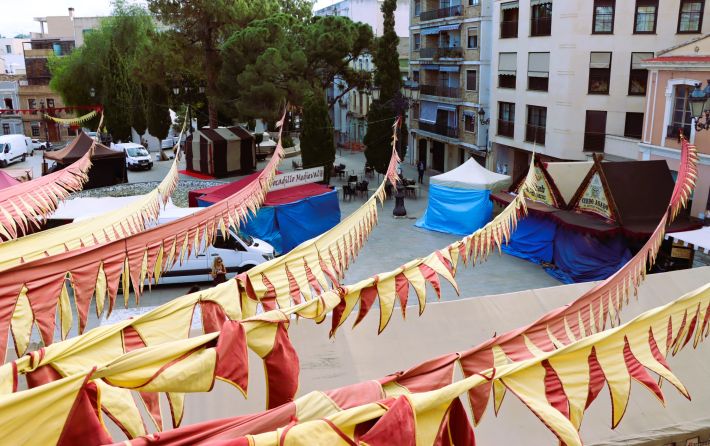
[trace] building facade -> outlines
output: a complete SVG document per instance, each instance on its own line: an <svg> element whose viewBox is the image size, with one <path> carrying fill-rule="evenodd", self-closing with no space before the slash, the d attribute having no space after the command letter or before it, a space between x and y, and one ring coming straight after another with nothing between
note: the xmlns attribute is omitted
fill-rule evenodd
<svg viewBox="0 0 710 446"><path fill-rule="evenodd" d="M410 81L419 88L419 101L414 105L409 124L410 135L408 160L412 163L423 161L427 169L442 172L455 168L472 156L484 165L486 159L487 127L486 117L489 112L490 43L490 2L475 0L412 0L410 8L411 19L410 34Z"/></svg>
<svg viewBox="0 0 710 446"><path fill-rule="evenodd" d="M684 45L662 52L652 59L645 61L643 67L649 70L648 84L639 156L643 160L666 160L671 170L677 172L680 158L680 144L679 137L681 133L696 145L699 155L698 176L690 207L691 216L697 217L702 215L710 219L710 130L701 129L697 131L690 109L689 96L697 84L701 84L701 88L705 86L704 82L710 78L710 38L702 37L689 42Z"/></svg>
<svg viewBox="0 0 710 446"><path fill-rule="evenodd" d="M5 38L0 38L0 74L19 75L24 75L25 73L24 69L23 44L29 39Z"/></svg>
<svg viewBox="0 0 710 446"><path fill-rule="evenodd" d="M23 127L21 115L12 111L19 109L20 104L19 91L19 84L21 77L12 75L0 74L0 107L3 111L0 115L0 135L15 134L23 134Z"/></svg>
<svg viewBox="0 0 710 446"><path fill-rule="evenodd" d="M710 23L703 0L630 0L626 1L600 0L493 0L491 131L492 155L487 167L505 171L517 177L526 170L532 149L550 159L584 160L594 153L604 153L607 158L637 159L644 117L648 73L642 61L652 58L656 52L683 43L707 30Z"/></svg>

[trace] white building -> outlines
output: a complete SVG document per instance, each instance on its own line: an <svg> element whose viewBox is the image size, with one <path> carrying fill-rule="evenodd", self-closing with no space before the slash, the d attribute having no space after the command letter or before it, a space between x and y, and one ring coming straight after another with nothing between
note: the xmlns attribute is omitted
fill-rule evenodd
<svg viewBox="0 0 710 446"><path fill-rule="evenodd" d="M22 119L19 114L10 112L7 110L16 110L20 108L19 87L18 79L14 76L0 74L0 107L3 111L0 115L0 135L13 134L23 134L23 126Z"/></svg>
<svg viewBox="0 0 710 446"><path fill-rule="evenodd" d="M25 74L25 68L23 52L23 43L29 41L29 39L5 38L0 38L0 74L22 75Z"/></svg>
<svg viewBox="0 0 710 446"><path fill-rule="evenodd" d="M514 176L522 173L527 167L531 150L553 159L582 160L594 153L631 159L637 159L643 119L647 77L647 70L641 66L643 60L653 57L655 52L680 44L708 29L710 22L704 0L647 0L625 1L601 0L493 0L492 104L490 130L494 159L489 161L489 167L504 166Z"/></svg>

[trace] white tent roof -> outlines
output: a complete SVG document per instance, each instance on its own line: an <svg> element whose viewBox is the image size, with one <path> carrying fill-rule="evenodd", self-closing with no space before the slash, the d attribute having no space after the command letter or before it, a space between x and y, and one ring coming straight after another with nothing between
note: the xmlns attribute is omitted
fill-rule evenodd
<svg viewBox="0 0 710 446"><path fill-rule="evenodd" d="M551 162L546 164L546 170L552 178L559 191L566 203L569 203L589 171L593 167L593 162Z"/></svg>
<svg viewBox="0 0 710 446"><path fill-rule="evenodd" d="M706 226L701 229L690 231L671 233L667 234L665 238L671 238L682 242L686 245L693 245L696 250L701 250L710 253L710 226Z"/></svg>
<svg viewBox="0 0 710 446"><path fill-rule="evenodd" d="M65 201L60 203L57 209L49 218L56 219L79 221L98 216L102 214L115 211L129 205L135 201L143 197L141 194L136 196L114 197L80 197ZM174 205L170 198L165 207L161 209L158 222L162 223L189 215L203 209L201 208L184 208Z"/></svg>
<svg viewBox="0 0 710 446"><path fill-rule="evenodd" d="M448 172L430 178L430 183L442 186L463 189L488 190L502 190L511 184L511 177L490 171L485 168L472 158L469 158L464 164Z"/></svg>

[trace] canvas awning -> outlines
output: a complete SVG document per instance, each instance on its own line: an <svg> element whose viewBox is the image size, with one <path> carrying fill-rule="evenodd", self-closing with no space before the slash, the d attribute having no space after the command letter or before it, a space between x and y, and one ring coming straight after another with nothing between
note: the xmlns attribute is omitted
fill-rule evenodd
<svg viewBox="0 0 710 446"><path fill-rule="evenodd" d="M672 239L678 242L681 242L687 246L692 245L695 250L699 250L710 254L710 226L705 226L705 227L692 231L668 233L665 239Z"/></svg>
<svg viewBox="0 0 710 446"><path fill-rule="evenodd" d="M63 149L57 151L49 152L45 151L43 157L52 160L65 164L70 164L81 158L91 147L95 141L84 132L79 132L78 136L73 140ZM111 149L97 142L91 159L120 158L125 158L124 152Z"/></svg>
<svg viewBox="0 0 710 446"><path fill-rule="evenodd" d="M460 67L458 66L452 65L454 66L441 66L439 69L439 71L444 72L459 72Z"/></svg>
<svg viewBox="0 0 710 446"><path fill-rule="evenodd" d="M437 103L433 102L425 101L421 101L420 106L420 111L419 120L424 122L435 123L436 121L437 107Z"/></svg>
<svg viewBox="0 0 710 446"><path fill-rule="evenodd" d="M454 188L463 189L488 190L501 190L510 185L511 180L510 176L499 174L488 170L470 157L463 165L443 174L431 177L430 182L432 184Z"/></svg>
<svg viewBox="0 0 710 446"><path fill-rule="evenodd" d="M423 35L434 35L439 33L439 31L440 27L430 27L428 28L423 28L420 30L420 34Z"/></svg>
<svg viewBox="0 0 710 446"><path fill-rule="evenodd" d="M444 25L440 26L439 29L440 32L445 31L450 31L457 30L460 28L461 24L459 22L458 24L454 24Z"/></svg>

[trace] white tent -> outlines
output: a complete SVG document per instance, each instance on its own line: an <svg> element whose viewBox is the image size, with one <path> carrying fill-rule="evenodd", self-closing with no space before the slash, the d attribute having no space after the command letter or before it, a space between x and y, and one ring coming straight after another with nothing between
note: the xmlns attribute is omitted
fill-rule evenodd
<svg viewBox="0 0 710 446"><path fill-rule="evenodd" d="M502 190L511 184L511 177L490 171L485 168L472 158L470 158L460 166L450 171L430 178L430 184L434 184L442 186L460 189L489 190L496 191Z"/></svg>
<svg viewBox="0 0 710 446"><path fill-rule="evenodd" d="M671 233L667 234L666 239L670 238L683 243L687 246L692 245L694 249L710 253L710 226L705 226L703 228L691 231Z"/></svg>

